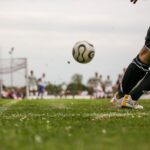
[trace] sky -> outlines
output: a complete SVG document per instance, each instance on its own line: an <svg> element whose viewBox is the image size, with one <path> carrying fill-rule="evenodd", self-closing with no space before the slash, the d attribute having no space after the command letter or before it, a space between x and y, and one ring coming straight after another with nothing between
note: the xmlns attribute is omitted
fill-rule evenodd
<svg viewBox="0 0 150 150"><path fill-rule="evenodd" d="M150 6L150 0L140 0L135 6L128 0L61 0L0 0L0 58L10 58L9 52L12 47L14 47L13 58L22 57L26 57L28 60L28 70L34 70L37 77L40 77L43 72L46 73L46 79L56 84L62 83L64 81L69 82L72 75L76 73L84 75L84 83L97 72L103 75L103 79L105 79L107 75L110 75L114 83L116 81L118 73L121 73L123 68L128 66L128 65L141 49L144 43L144 39L148 28L150 24L149 14ZM75 61L72 56L72 49L74 44L81 40L85 40L93 44L95 48L95 56L91 63L87 64L80 64ZM71 62L70 64L66 63L69 61Z"/></svg>

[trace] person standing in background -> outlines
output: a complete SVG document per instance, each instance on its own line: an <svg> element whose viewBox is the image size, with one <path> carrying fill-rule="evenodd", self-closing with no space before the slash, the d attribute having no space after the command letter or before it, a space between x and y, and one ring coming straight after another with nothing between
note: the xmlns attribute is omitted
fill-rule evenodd
<svg viewBox="0 0 150 150"><path fill-rule="evenodd" d="M32 70L31 69L30 74L28 77L28 81L29 91L29 96L34 97L32 96L36 96L37 88L37 80L35 74L34 76L34 71Z"/></svg>

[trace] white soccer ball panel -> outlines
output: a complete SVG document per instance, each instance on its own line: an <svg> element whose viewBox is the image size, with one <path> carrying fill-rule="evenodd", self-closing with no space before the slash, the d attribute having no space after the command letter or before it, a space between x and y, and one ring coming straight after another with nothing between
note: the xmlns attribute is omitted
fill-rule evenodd
<svg viewBox="0 0 150 150"><path fill-rule="evenodd" d="M86 63L90 62L93 58L95 53L94 46L91 44L85 41L80 41L76 43L73 48L73 52L72 53L75 60L80 63Z"/></svg>

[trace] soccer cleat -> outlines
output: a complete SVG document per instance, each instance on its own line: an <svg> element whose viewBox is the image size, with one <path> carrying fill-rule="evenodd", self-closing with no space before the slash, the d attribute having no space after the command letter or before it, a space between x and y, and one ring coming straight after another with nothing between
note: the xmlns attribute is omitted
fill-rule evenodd
<svg viewBox="0 0 150 150"><path fill-rule="evenodd" d="M114 97L112 98L110 102L112 105L113 106L121 107L122 98L119 97L118 93L119 92L115 93Z"/></svg>
<svg viewBox="0 0 150 150"><path fill-rule="evenodd" d="M143 106L138 104L136 101L132 100L131 96L129 95L125 95L122 100L121 104L121 108L128 108L139 109L143 109Z"/></svg>

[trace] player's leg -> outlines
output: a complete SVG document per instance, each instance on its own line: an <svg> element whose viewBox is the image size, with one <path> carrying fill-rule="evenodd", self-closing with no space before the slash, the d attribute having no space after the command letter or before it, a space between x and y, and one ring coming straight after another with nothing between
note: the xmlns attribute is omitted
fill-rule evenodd
<svg viewBox="0 0 150 150"><path fill-rule="evenodd" d="M146 56L148 56L150 52L149 52L145 46L144 46L139 54L131 63L127 68L122 80L121 84L119 86L118 91L114 96L111 101L111 103L115 103L118 100L120 106L120 101L121 103L122 99L124 96L129 94L130 92L135 86L146 74L149 68L149 64L143 63L144 62L140 60L145 60L144 57L147 58Z"/></svg>
<svg viewBox="0 0 150 150"><path fill-rule="evenodd" d="M147 91L150 90L150 72L147 73L147 74L137 87L130 92L130 94L132 98L132 99L137 100L138 100L143 93L143 91ZM149 29L146 37L145 48L140 54L141 57L139 58L146 64L150 64L150 27Z"/></svg>
<svg viewBox="0 0 150 150"><path fill-rule="evenodd" d="M138 104L136 102L143 93L143 90L148 91L146 90L150 90L150 73L148 72L141 82L132 90L128 92L130 93L123 93L125 94L129 94L132 96L126 95L125 95L122 102L122 106L126 106L128 105L132 107L133 108L137 106L139 106L136 108L143 108L140 106L134 104ZM148 66L150 65L150 28L149 28L146 38L145 45L141 52L140 51L139 57L140 61L144 64ZM141 67L137 65L139 68ZM146 69L145 67L144 69Z"/></svg>
<svg viewBox="0 0 150 150"><path fill-rule="evenodd" d="M132 62L128 67L126 71L122 80L122 82L119 89L119 96L122 97L126 94L130 94L129 93L138 82L144 77L148 70L150 65L150 28L149 28L146 38L145 42L145 46L144 46L139 54Z"/></svg>
<svg viewBox="0 0 150 150"><path fill-rule="evenodd" d="M143 92L150 91L150 72L148 72L141 82L138 84L138 86L133 89L130 93L131 97L134 101L138 101L140 97L145 93Z"/></svg>
<svg viewBox="0 0 150 150"><path fill-rule="evenodd" d="M147 52L145 47L143 47L142 51L140 53L132 62L128 67L126 71L122 80L122 82L119 89L119 96L122 97L126 94L130 94L129 93L138 82L144 77L147 72L149 68L149 64L147 62L147 64L143 62L144 58L143 58L145 54L145 51L147 54L145 55L149 55L149 52Z"/></svg>
<svg viewBox="0 0 150 150"><path fill-rule="evenodd" d="M127 68L121 83L118 90L117 94L112 98L111 102L113 103L118 100L116 99L121 99L125 95L130 93L130 92L140 80L144 77L148 70L150 65L150 27L147 33L147 35L145 39L145 44L144 46L138 55ZM119 101L120 103L120 100Z"/></svg>

